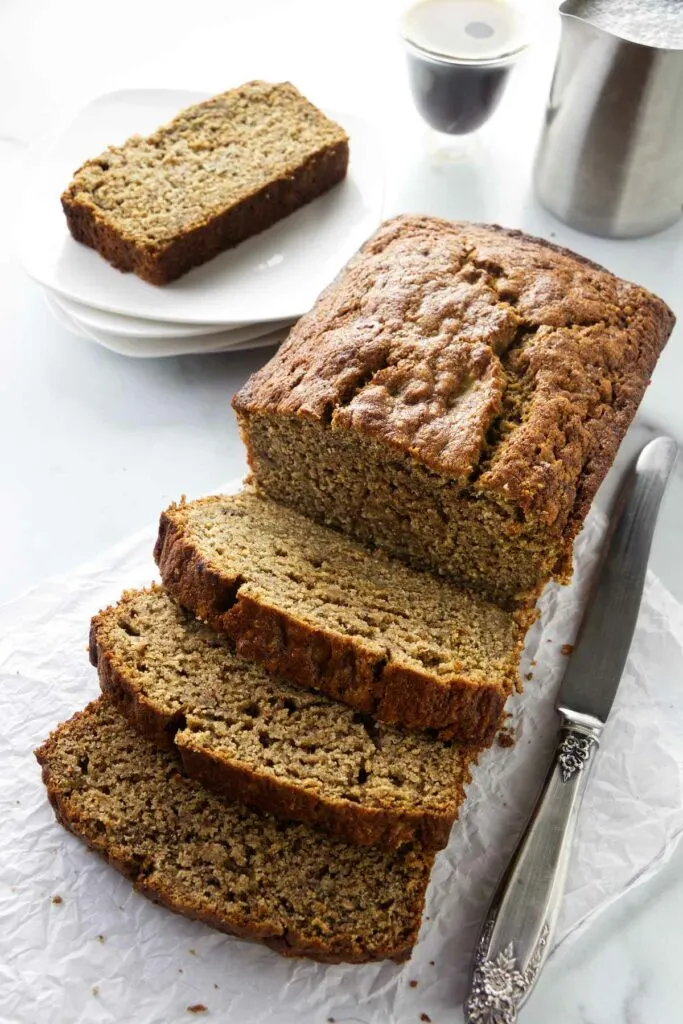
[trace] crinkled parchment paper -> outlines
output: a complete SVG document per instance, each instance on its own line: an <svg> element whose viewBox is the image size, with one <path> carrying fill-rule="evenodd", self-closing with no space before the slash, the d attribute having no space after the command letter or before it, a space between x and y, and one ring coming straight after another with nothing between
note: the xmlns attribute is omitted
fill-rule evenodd
<svg viewBox="0 0 683 1024"><path fill-rule="evenodd" d="M324 1024L331 1017L337 1022L416 1022L426 1013L435 1023L457 1019L471 953L489 897L532 804L553 746L556 726L552 702L566 660L560 648L573 639L581 597L603 530L602 520L593 515L577 544L577 574L572 588L549 588L542 601L542 617L529 636L521 673L534 673L512 705L517 740L513 748L492 747L477 767L465 809L435 867L420 941L408 965L328 966L286 960L258 946L230 938L150 904L121 877L57 825L48 806L32 750L54 726L98 693L95 671L88 664L86 648L89 617L128 587L147 583L156 573L151 557L152 529L133 537L80 570L47 582L0 611L0 1016L2 1024L97 1024L116 1021L146 1024L208 1019L245 1024ZM667 859L683 826L683 726L680 668L683 651L683 609L650 574L628 664L586 796L557 941L563 940Z"/></svg>

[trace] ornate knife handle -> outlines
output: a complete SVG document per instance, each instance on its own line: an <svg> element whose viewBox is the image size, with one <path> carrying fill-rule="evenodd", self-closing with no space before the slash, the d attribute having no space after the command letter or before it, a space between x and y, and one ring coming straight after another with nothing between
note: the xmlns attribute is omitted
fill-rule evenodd
<svg viewBox="0 0 683 1024"><path fill-rule="evenodd" d="M515 1024L518 1010L531 992L546 956L561 904L576 821L601 730L595 727L578 725L565 720L558 746L535 808L491 904L475 954L470 992L465 1004L465 1020L470 1024Z"/></svg>

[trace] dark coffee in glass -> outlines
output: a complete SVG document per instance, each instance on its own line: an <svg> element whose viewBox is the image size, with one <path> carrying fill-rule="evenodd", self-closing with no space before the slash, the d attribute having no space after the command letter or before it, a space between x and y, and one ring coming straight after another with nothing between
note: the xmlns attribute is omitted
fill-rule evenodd
<svg viewBox="0 0 683 1024"><path fill-rule="evenodd" d="M525 47L521 18L511 0L420 0L406 9L400 28L406 47L410 84L416 105L424 120L439 133L458 135L476 131L490 116L499 102L515 59Z"/></svg>

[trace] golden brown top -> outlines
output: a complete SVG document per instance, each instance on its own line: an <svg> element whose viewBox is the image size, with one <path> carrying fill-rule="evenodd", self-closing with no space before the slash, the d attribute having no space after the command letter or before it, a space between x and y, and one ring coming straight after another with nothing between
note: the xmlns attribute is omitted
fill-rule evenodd
<svg viewBox="0 0 683 1024"><path fill-rule="evenodd" d="M326 146L347 144L346 132L315 107L289 83L271 84L256 80L184 110L168 124L144 139L135 135L120 147L111 147L79 168L64 195L65 202L90 205L99 217L115 225L120 233L142 245L155 249L245 199L274 180L286 176Z"/></svg>
<svg viewBox="0 0 683 1024"><path fill-rule="evenodd" d="M674 324L673 314L661 300L577 255L539 239L500 227L448 222L430 217L403 216L383 224L295 327L275 357L248 382L233 402L239 413L273 413L304 417L358 434L410 456L458 485L561 528L571 513L588 504L637 407L660 352Z"/></svg>

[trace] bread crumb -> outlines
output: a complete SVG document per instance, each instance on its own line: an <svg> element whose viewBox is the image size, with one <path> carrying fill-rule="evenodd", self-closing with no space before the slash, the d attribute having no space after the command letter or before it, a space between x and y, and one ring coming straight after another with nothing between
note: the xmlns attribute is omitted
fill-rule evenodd
<svg viewBox="0 0 683 1024"><path fill-rule="evenodd" d="M105 942L105 938L103 934L98 934L96 938L98 942L102 944Z"/></svg>
<svg viewBox="0 0 683 1024"><path fill-rule="evenodd" d="M561 648L561 654L565 656L569 656L574 650L574 645L570 644L563 644Z"/></svg>
<svg viewBox="0 0 683 1024"><path fill-rule="evenodd" d="M504 748L509 748L515 745L515 737L514 728L509 727L499 731L497 737L498 745Z"/></svg>
<svg viewBox="0 0 683 1024"><path fill-rule="evenodd" d="M97 997L99 993L99 987L96 985L92 987L91 991L93 996Z"/></svg>
<svg viewBox="0 0 683 1024"><path fill-rule="evenodd" d="M531 667L535 667L537 664L537 663L536 659L533 659L530 663Z"/></svg>
<svg viewBox="0 0 683 1024"><path fill-rule="evenodd" d="M203 1004L198 1003L187 1007L187 1011L191 1013L196 1014L204 1013L208 1012L208 1008Z"/></svg>
<svg viewBox="0 0 683 1024"><path fill-rule="evenodd" d="M431 1019L428 1014L424 1013L422 1013L420 1017L420 1020L426 1024L431 1024Z"/></svg>
<svg viewBox="0 0 683 1024"><path fill-rule="evenodd" d="M417 980L413 980L415 979L409 981L409 983L410 987L413 988L417 987L418 984Z"/></svg>
<svg viewBox="0 0 683 1024"><path fill-rule="evenodd" d="M56 905L62 904L63 902L63 898L59 895L53 895L52 898L51 902Z"/></svg>
<svg viewBox="0 0 683 1024"><path fill-rule="evenodd" d="M525 678L528 682L529 681L533 678L533 672L529 671L531 672L526 673Z"/></svg>

